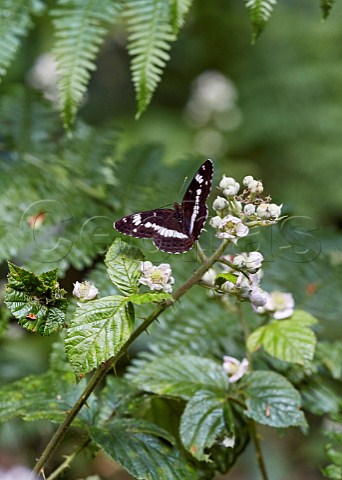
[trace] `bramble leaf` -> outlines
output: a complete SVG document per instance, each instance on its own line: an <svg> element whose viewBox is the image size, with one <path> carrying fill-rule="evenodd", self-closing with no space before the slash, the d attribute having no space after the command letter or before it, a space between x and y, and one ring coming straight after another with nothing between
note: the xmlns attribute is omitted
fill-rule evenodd
<svg viewBox="0 0 342 480"><path fill-rule="evenodd" d="M11 312L18 320L20 325L29 331L37 333L41 335L48 335L59 330L64 323L68 302L64 297L66 290L60 289L57 279L57 269L37 275L13 264L9 262L9 273L8 283L6 287L5 302Z"/></svg>
<svg viewBox="0 0 342 480"><path fill-rule="evenodd" d="M169 479L176 480L195 480L198 478L197 474L194 470L182 457L178 449L173 445L175 442L173 438L169 433L152 423L135 419L114 419L107 427L95 428L90 428L90 434L93 439L106 453L123 467L135 478L139 480L165 480Z"/></svg>
<svg viewBox="0 0 342 480"><path fill-rule="evenodd" d="M171 354L155 360L145 365L144 369L138 372L136 376L130 377L133 383L144 390L162 395L166 395L190 399L196 391L204 389L221 393L226 391L229 385L228 378L220 364L217 363L210 359L192 355L188 355L180 356Z"/></svg>
<svg viewBox="0 0 342 480"><path fill-rule="evenodd" d="M75 313L67 332L67 337L65 341L67 354L70 362L76 374L85 373L90 371L117 353L130 336L133 329L134 319L134 312L133 305L125 297L114 295L87 302L79 305Z"/></svg>
<svg viewBox="0 0 342 480"><path fill-rule="evenodd" d="M116 287L120 289L124 294L129 295L137 293L139 285L139 279L141 275L140 264L144 258L141 252L138 248L130 246L125 242L118 238L113 243L108 250L105 259L105 264L106 264L109 277Z"/></svg>
<svg viewBox="0 0 342 480"><path fill-rule="evenodd" d="M247 410L245 414L259 423L275 427L306 426L306 421L303 412L300 410L301 406L301 398L299 393L286 378L275 372L259 370L249 374L245 377L247 401L246 399Z"/></svg>
<svg viewBox="0 0 342 480"><path fill-rule="evenodd" d="M180 437L185 448L197 459L201 461L210 461L210 456L204 453L204 449L212 446L217 439L225 434L228 435L225 422L224 406L226 402L224 391L220 394L212 391L200 390L190 399L181 417L180 430Z"/></svg>
<svg viewBox="0 0 342 480"><path fill-rule="evenodd" d="M247 345L251 352L258 350L262 345L268 354L281 360L302 365L306 362L310 362L313 358L317 340L315 334L308 326L316 322L314 318L310 314L304 315L295 312L291 318L286 320L276 320L267 325L261 327L254 331L248 338Z"/></svg>

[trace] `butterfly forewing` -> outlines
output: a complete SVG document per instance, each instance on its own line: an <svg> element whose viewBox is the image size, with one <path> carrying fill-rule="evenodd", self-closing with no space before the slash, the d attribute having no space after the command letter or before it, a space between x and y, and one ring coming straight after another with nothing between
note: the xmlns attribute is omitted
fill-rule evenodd
<svg viewBox="0 0 342 480"><path fill-rule="evenodd" d="M181 205L184 213L184 217L188 227L189 233L195 242L198 239L207 217L208 211L207 207L205 203L210 193L211 189L213 173L213 165L211 160L208 160L203 163L193 178L185 194Z"/></svg>
<svg viewBox="0 0 342 480"><path fill-rule="evenodd" d="M173 209L158 209L136 213L125 217L115 222L114 227L122 233L139 238L152 238L155 245L158 249L171 253L183 253L189 250L198 238L206 220L207 216L207 207L205 203L207 199L211 189L213 170L213 165L211 161L207 159L201 166L192 180L183 198L181 205L175 204Z"/></svg>

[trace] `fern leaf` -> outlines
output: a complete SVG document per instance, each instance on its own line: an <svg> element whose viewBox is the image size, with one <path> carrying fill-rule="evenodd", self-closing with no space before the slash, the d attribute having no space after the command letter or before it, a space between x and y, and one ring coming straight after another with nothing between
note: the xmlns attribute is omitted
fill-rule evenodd
<svg viewBox="0 0 342 480"><path fill-rule="evenodd" d="M171 23L173 27L173 32L177 33L183 25L185 20L185 17L189 10L192 4L192 0L171 0L170 5Z"/></svg>
<svg viewBox="0 0 342 480"><path fill-rule="evenodd" d="M327 19L333 6L335 2L335 0L320 0L320 7L322 12L323 20Z"/></svg>
<svg viewBox="0 0 342 480"><path fill-rule="evenodd" d="M38 14L43 10L44 6L40 0L33 0L29 1L25 0L6 0L1 2L0 17L0 77L4 76L15 55L20 44L21 38L25 36L32 25L31 19L31 15Z"/></svg>
<svg viewBox="0 0 342 480"><path fill-rule="evenodd" d="M164 68L169 58L170 43L176 39L170 24L170 17L169 2L166 0L128 0L125 15L128 19L129 42L128 47L129 52L132 57L131 70L137 98L137 103L138 107L137 118L141 115L148 105L159 82Z"/></svg>
<svg viewBox="0 0 342 480"><path fill-rule="evenodd" d="M65 127L69 129L73 122L78 108L85 94L91 71L96 69L95 59L107 31L104 25L110 25L117 20L120 9L119 4L109 0L58 0L59 8L52 12L57 39L55 47L55 53L59 78L58 84L60 99L60 107Z"/></svg>
<svg viewBox="0 0 342 480"><path fill-rule="evenodd" d="M276 5L276 0L248 0L244 3L249 11L249 14L253 29L253 42L261 34L269 20L271 16L273 9L273 5Z"/></svg>

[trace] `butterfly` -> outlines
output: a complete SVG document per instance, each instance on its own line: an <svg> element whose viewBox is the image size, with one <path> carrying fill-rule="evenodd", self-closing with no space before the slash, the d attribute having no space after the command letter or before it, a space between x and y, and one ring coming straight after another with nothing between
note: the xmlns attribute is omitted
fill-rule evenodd
<svg viewBox="0 0 342 480"><path fill-rule="evenodd" d="M140 212L126 216L118 220L114 224L114 228L124 234L139 238L151 238L154 244L158 249L169 253L178 254L186 252L191 249L194 243L199 237L205 223L208 213L206 202L211 190L213 171L213 162L209 159L203 163L195 174L188 187L182 200L181 204L175 203L172 209L158 209Z"/></svg>

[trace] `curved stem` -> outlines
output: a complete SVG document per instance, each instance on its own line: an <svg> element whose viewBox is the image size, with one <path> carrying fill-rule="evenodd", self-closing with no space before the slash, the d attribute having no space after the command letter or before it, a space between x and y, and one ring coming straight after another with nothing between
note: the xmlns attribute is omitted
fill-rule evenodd
<svg viewBox="0 0 342 480"><path fill-rule="evenodd" d="M250 420L249 424L250 426L251 434L253 439L256 455L257 460L261 475L263 480L269 480L264 459L261 448L260 441L259 433L258 432L254 420Z"/></svg>
<svg viewBox="0 0 342 480"><path fill-rule="evenodd" d="M58 428L35 465L33 472L38 475L42 472L49 459L53 454L62 440L65 434L82 407L84 405L91 394L104 378L109 370L114 367L118 360L126 354L128 348L156 319L159 315L173 304L173 302L166 302L159 306L139 325L122 347L116 354L100 366L93 375L83 392L75 404L68 412L66 417L62 423ZM185 283L174 292L173 299L175 301L179 300L187 291L200 281L203 275L215 262L223 253L229 241L230 240L224 240L219 247L196 271Z"/></svg>
<svg viewBox="0 0 342 480"><path fill-rule="evenodd" d="M90 438L88 438L79 446L78 446L76 450L70 455L65 456L65 459L59 467L46 478L46 480L53 480L57 478L62 472L68 468L74 459L90 442Z"/></svg>

